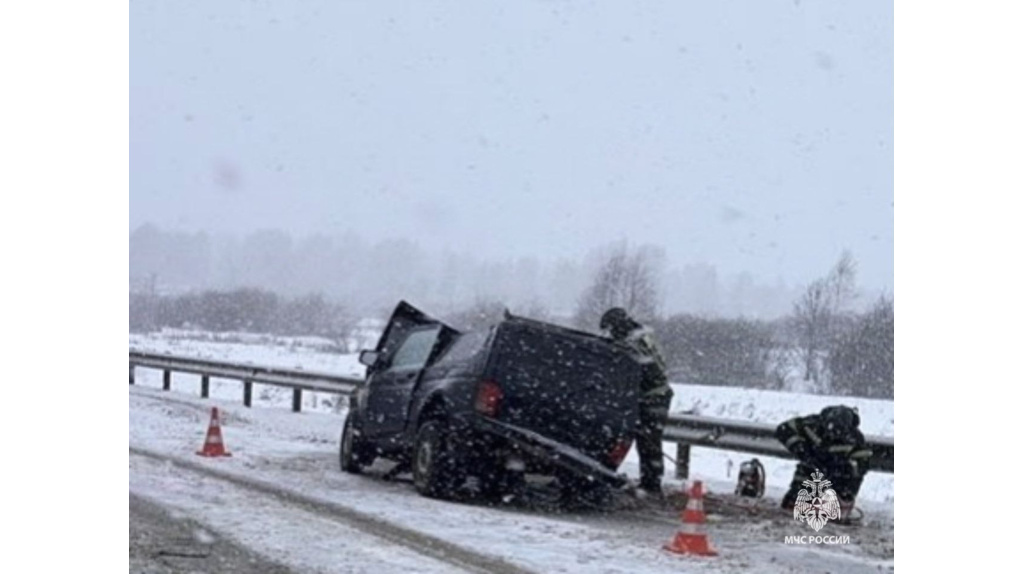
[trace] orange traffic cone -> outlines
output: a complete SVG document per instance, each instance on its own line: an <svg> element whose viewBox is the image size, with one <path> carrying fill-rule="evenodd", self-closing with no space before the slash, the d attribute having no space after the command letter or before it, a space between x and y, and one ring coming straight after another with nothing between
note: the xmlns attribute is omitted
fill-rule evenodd
<svg viewBox="0 0 1024 574"><path fill-rule="evenodd" d="M220 429L219 412L217 408L213 406L211 414L211 418L205 442L202 450L197 452L198 456L219 457L232 456L225 449Z"/></svg>
<svg viewBox="0 0 1024 574"><path fill-rule="evenodd" d="M694 481L688 497L687 503L682 515L682 527L673 540L664 546L666 550L681 554L691 554L703 556L717 556L717 552L711 548L705 529L705 522L706 518L703 505L703 487L701 481Z"/></svg>

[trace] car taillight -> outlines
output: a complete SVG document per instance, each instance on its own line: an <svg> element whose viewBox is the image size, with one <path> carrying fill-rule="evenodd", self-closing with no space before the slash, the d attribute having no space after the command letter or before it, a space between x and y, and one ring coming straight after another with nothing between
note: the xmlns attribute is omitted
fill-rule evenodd
<svg viewBox="0 0 1024 574"><path fill-rule="evenodd" d="M485 380L480 383L478 387L474 406L476 411L490 417L496 417L498 413L503 396L502 390L496 382L491 380Z"/></svg>
<svg viewBox="0 0 1024 574"><path fill-rule="evenodd" d="M633 439L621 439L615 443L608 453L609 460L613 467L617 468L623 461L632 447Z"/></svg>

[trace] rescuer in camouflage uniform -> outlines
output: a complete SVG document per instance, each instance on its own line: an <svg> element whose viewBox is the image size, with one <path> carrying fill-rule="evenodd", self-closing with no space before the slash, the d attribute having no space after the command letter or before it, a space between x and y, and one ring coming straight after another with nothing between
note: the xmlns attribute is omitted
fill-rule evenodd
<svg viewBox="0 0 1024 574"><path fill-rule="evenodd" d="M642 378L640 392L640 428L637 439L637 449L640 459L641 480L640 489L652 494L660 494L664 468L662 446L663 434L673 393L668 381L664 360L650 330L633 320L623 308L612 308L601 317L600 328L607 331L614 340L631 348L642 366Z"/></svg>
<svg viewBox="0 0 1024 574"><path fill-rule="evenodd" d="M856 410L843 406L833 406L824 408L820 414L794 418L779 425L775 435L799 460L789 489L782 501L783 508L792 510L805 480L811 480L811 473L816 470L824 473L824 478L831 481L839 499L844 519L853 506L873 453L866 445L865 438L858 428L860 420Z"/></svg>

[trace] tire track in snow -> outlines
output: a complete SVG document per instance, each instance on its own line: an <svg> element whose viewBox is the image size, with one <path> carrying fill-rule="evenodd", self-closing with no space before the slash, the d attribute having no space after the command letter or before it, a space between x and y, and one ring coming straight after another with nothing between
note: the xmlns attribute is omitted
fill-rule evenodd
<svg viewBox="0 0 1024 574"><path fill-rule="evenodd" d="M534 574L532 571L497 558L470 550L419 531L398 525L333 502L312 497L259 479L238 476L232 473L210 468L200 463L143 448L130 446L129 454L171 463L185 469L212 477L276 499L284 503L297 506L323 516L342 521L353 527L391 543L405 547L424 555L470 572L504 574Z"/></svg>

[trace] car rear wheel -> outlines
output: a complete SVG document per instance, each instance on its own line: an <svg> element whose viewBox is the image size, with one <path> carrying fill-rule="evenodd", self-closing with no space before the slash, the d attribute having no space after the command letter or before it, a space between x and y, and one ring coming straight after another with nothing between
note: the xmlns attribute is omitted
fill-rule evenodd
<svg viewBox="0 0 1024 574"><path fill-rule="evenodd" d="M568 471L563 471L557 474L561 489L561 496L560 503L569 508L598 508L607 506L612 500L612 490L605 484L576 474Z"/></svg>
<svg viewBox="0 0 1024 574"><path fill-rule="evenodd" d="M458 455L447 427L442 421L432 420L423 424L419 429L412 458L413 475L415 488L421 494L432 498L447 499L455 498L458 489L461 485L463 474Z"/></svg>
<svg viewBox="0 0 1024 574"><path fill-rule="evenodd" d="M354 474L358 474L373 463L375 457L371 454L371 450L354 423L351 411L346 417L340 443L340 464L343 471Z"/></svg>
<svg viewBox="0 0 1024 574"><path fill-rule="evenodd" d="M492 463L492 467L486 472L478 475L480 495L486 500L497 503L505 503L522 496L526 485L525 474L521 471L508 470L499 463Z"/></svg>

